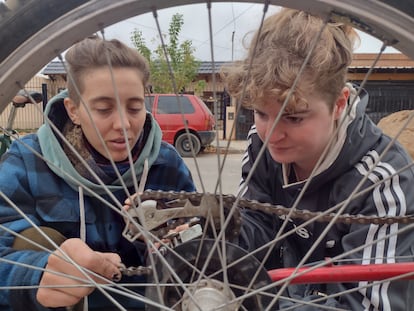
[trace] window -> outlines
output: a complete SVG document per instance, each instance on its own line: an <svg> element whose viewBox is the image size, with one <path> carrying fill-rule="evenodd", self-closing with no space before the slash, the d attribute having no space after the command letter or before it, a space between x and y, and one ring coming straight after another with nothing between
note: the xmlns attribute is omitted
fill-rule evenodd
<svg viewBox="0 0 414 311"><path fill-rule="evenodd" d="M158 98L158 102L157 113L162 114L179 114L183 113L186 114L190 114L195 112L195 110L189 98L182 96L178 97L174 96L159 96Z"/></svg>

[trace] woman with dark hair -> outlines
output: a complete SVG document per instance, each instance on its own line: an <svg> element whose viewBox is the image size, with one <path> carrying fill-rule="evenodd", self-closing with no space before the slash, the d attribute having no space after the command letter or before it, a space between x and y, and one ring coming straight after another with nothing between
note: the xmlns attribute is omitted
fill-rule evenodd
<svg viewBox="0 0 414 311"><path fill-rule="evenodd" d="M17 248L15 236L0 229L0 255L3 259L13 261L20 264L1 263L0 268L0 286L13 287L34 286L39 285L39 289L0 290L0 310L12 310L43 309L47 307L65 307L74 305L89 294L89 309L106 309L113 304L92 286L84 286L89 283L77 265L91 272L90 277L100 284L121 278L120 263L136 266L145 265L144 258L147 246L142 242L131 243L121 235L126 224L119 210L123 209L124 201L137 191L134 185L136 180L140 189L193 192L195 188L189 171L175 149L161 140L162 133L158 125L146 110L144 100L144 91L149 79L149 70L145 59L135 50L128 47L117 40L108 41L97 38L88 38L74 45L65 56L68 68L68 90L53 98L46 107L45 117L51 121L45 123L36 134L28 135L13 143L0 166L0 190L38 226L45 228L51 238L59 237L63 243L52 254L46 251ZM4 200L0 198L0 222L9 229L24 236L32 225ZM81 219L79 187L84 189L85 241L80 238ZM142 307L144 303L114 295L119 303L129 310ZM145 282L145 277L129 277L125 282ZM117 206L118 211L110 208L106 204ZM133 288L142 294L143 288ZM33 150L41 155L44 159L35 154ZM67 255L75 264L67 260Z"/></svg>

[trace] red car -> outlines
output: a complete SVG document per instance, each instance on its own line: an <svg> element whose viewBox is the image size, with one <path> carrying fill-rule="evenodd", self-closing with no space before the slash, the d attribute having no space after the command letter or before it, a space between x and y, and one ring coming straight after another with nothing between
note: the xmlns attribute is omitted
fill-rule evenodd
<svg viewBox="0 0 414 311"><path fill-rule="evenodd" d="M194 95L184 94L177 95L173 94L151 94L145 97L146 109L152 113L155 119L159 124L163 134L163 140L175 146L180 155L184 157L188 157L192 155L190 141L192 142L195 154L197 154L212 142L215 137L215 132L214 128L215 124L214 116L202 100L198 97ZM190 134L187 134L185 124L187 125Z"/></svg>

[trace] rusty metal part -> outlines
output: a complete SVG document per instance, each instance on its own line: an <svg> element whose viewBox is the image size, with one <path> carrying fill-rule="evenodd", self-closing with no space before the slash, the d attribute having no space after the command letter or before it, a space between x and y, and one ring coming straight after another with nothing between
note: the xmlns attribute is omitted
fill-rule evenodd
<svg viewBox="0 0 414 311"><path fill-rule="evenodd" d="M261 203L257 201L240 198L238 202L239 207L260 211L264 213L280 216L284 215L286 216L290 213L290 218L296 219L307 220L314 218L317 222L331 222L336 215L335 213L324 214L324 212L313 212L306 210L296 210L292 212L291 209L280 205L275 205L268 203ZM174 192L152 191L145 191L140 197L142 201L150 199L157 200L163 199L166 200L173 200L177 199L182 200L200 200L207 195L210 199L213 195L218 203L222 197L224 208L230 208L235 202L237 198L233 195L216 195L209 193L196 193ZM353 224L386 224L401 223L403 224L414 223L414 215L402 216L374 216L344 214L343 215L339 215L335 222L340 223Z"/></svg>
<svg viewBox="0 0 414 311"><path fill-rule="evenodd" d="M165 238L166 235L180 225L193 222L195 218L201 219L211 227L218 231L220 230L222 224L229 214L235 199L233 196L219 196L207 193L205 194L198 193L147 191L140 196L140 202L134 202L138 208L131 208L127 211L134 222L129 218L126 219L126 227L123 234L125 238L133 242L141 236L141 230L135 225L137 223L160 239ZM237 208L231 215L231 220L226 235L230 240L239 235L241 220L239 212Z"/></svg>
<svg viewBox="0 0 414 311"><path fill-rule="evenodd" d="M133 266L127 267L123 264L121 264L119 268L120 271L123 275L128 276L135 276L150 275L152 272L152 268L149 266L141 266L135 267Z"/></svg>
<svg viewBox="0 0 414 311"><path fill-rule="evenodd" d="M209 193L196 193L176 192L154 191L146 191L141 194L139 199L141 203L143 219L145 223L143 227L148 229L153 234L161 239L172 230L178 226L187 222L190 217L204 218L211 228L211 222L207 219L212 219L214 227L217 233L227 216L231 214L231 220L226 229L226 234L229 239L237 237L240 231L241 221L240 213L238 208L232 208L237 198L233 195L217 195ZM349 224L390 224L399 223L406 224L414 222L414 215L402 216L396 216L354 215L348 214L338 215L334 213L314 212L306 210L295 210L279 205L274 205L241 198L237 203L238 207L257 211L281 217L288 216L293 219L299 219L305 221L312 219L319 222L330 222L336 217L335 222ZM127 223L130 241L135 239L130 236L139 235L139 231L133 223ZM129 212L132 217L139 223L140 216L136 208L131 208ZM149 200L153 200L153 204L145 203Z"/></svg>
<svg viewBox="0 0 414 311"><path fill-rule="evenodd" d="M237 199L234 195L217 195L206 193L164 192L162 191L145 191L140 197L141 202L153 200L155 204L141 204L140 207L148 207L147 211L143 211L144 218L147 228L150 228L151 232L160 239L166 239L171 238L171 230L173 230L178 226L185 223L190 224L197 223L199 217L203 218L212 215L216 230L220 229L220 216L224 209L224 215L229 215L233 206ZM414 215L402 216L373 216L344 214L338 216L334 213L313 212L306 210L294 210L278 205L274 205L251 200L240 199L237 203L239 207L282 217L288 216L293 219L299 219L305 221L312 219L319 222L330 222L336 217L335 222L349 224L390 224L399 223L406 224L414 222ZM120 269L122 274L130 276L135 275L149 275L152 271L151 267L128 267L122 266ZM225 231L231 232L233 237L238 236L241 223L240 214L236 208L232 220ZM127 223L128 229L132 235L137 235L137 228L130 223ZM134 208L134 212L130 211L130 215L139 222L139 214ZM173 233L174 236L179 233ZM219 208L223 205L223 209Z"/></svg>

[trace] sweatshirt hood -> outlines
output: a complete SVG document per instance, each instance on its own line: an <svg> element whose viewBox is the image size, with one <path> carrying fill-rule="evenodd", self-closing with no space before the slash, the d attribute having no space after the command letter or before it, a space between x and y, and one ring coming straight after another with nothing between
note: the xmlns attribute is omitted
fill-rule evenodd
<svg viewBox="0 0 414 311"><path fill-rule="evenodd" d="M333 164L328 170L331 174L336 171L342 172L346 169L354 166L371 150L376 146L381 138L382 132L371 120L365 112L369 99L368 93L363 89L358 89L359 94L354 104L355 108L354 116L352 120L346 128L346 136L341 149ZM350 99L348 105L352 104L353 99L356 95L357 90L352 88L350 93L354 95Z"/></svg>
<svg viewBox="0 0 414 311"><path fill-rule="evenodd" d="M123 189L122 182L117 179L109 185L104 186L93 182L81 176L73 166L63 149L61 144L64 144L60 135L63 127L69 121L69 117L66 112L63 101L68 95L66 90L51 99L48 103L44 112L45 122L37 132L42 153L46 160L46 163L53 172L67 182L74 190L78 190L79 186L83 186L100 195L119 190ZM147 112L145 125L143 129L147 134L145 135L146 139L139 155L132 168L130 168L122 175L122 179L127 187L134 187L134 174L138 180L143 172L144 164L147 160L149 168L154 163L158 156L161 144L161 139L162 135L161 130L153 118L151 114Z"/></svg>

